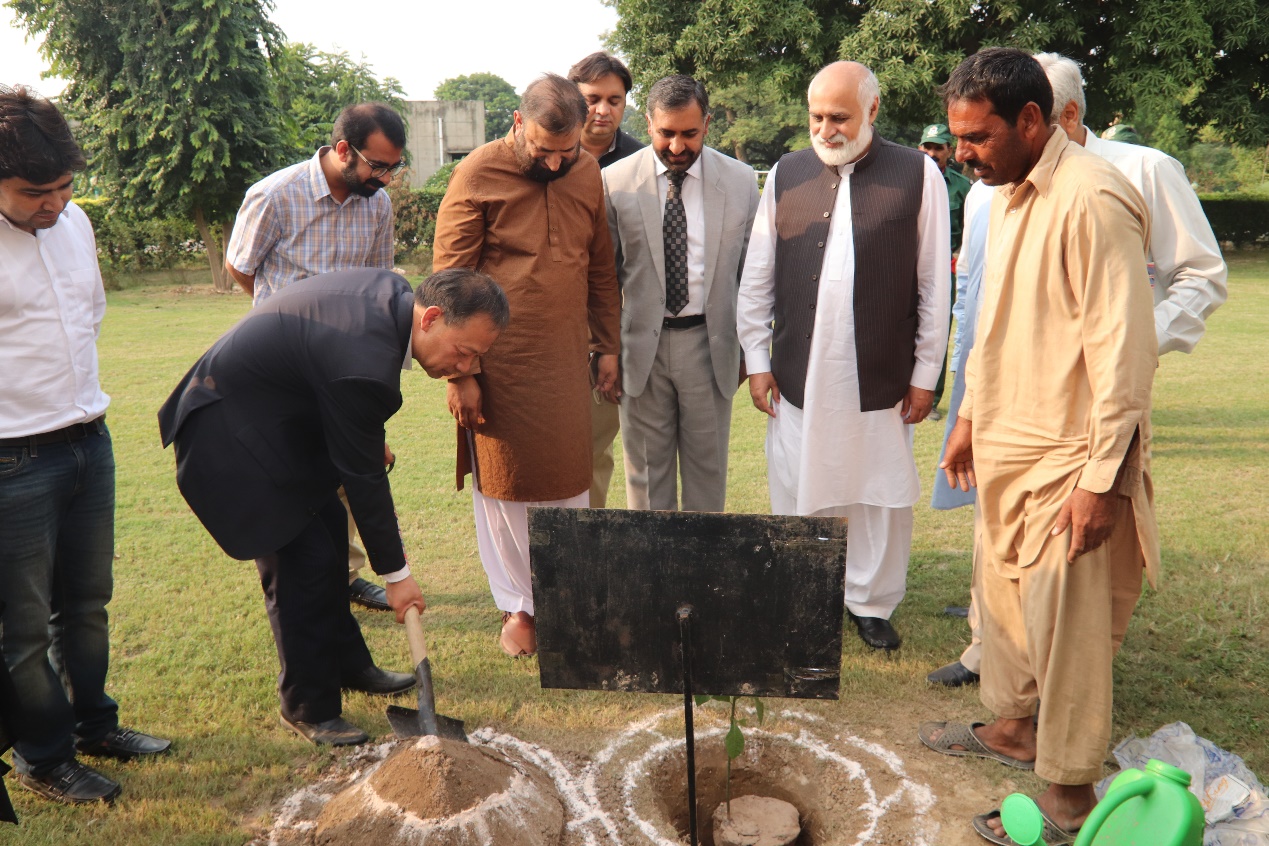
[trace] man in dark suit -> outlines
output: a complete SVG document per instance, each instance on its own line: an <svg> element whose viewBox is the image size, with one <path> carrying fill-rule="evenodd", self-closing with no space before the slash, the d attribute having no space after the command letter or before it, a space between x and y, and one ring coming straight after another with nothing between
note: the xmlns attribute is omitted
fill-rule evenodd
<svg viewBox="0 0 1269 846"><path fill-rule="evenodd" d="M367 735L341 718L340 687L384 694L412 687L413 676L376 668L346 600L346 514L335 493L342 484L374 570L385 578L388 601L400 622L409 606L425 609L424 598L406 563L387 476L384 424L401 406L400 373L412 356L432 378L467 374L508 323L509 310L503 290L487 276L465 269L434 274L412 294L406 281L388 271L368 269L321 274L277 292L242 319L195 364L158 413L163 444L176 443L177 483L192 509L225 552L236 559L256 559L281 666L279 685L282 722L312 742L347 746L367 741Z"/></svg>

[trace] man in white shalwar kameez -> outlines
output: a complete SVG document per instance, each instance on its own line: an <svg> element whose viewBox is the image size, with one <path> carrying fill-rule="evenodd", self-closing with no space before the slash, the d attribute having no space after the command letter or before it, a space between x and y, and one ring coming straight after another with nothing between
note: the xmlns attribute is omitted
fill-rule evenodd
<svg viewBox="0 0 1269 846"><path fill-rule="evenodd" d="M919 152L890 143L871 132L879 108L878 81L863 64L840 62L825 67L813 80L808 95L812 149L785 155L769 175L754 224L739 293L738 328L755 406L770 415L766 445L772 513L845 517L849 520L845 604L866 645L895 650L901 641L888 619L904 596L913 522L912 509L921 492L912 452L912 426L928 416L947 345L949 310L949 215L945 183L935 163Z"/></svg>

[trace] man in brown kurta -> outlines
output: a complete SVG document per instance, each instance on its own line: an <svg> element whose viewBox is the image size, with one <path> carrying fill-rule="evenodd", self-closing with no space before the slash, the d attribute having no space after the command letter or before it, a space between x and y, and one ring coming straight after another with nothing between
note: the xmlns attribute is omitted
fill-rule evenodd
<svg viewBox="0 0 1269 846"><path fill-rule="evenodd" d="M1113 166L1078 146L1048 123L1053 97L1043 70L1027 53L995 48L972 56L958 67L944 89L958 154L986 184L1003 186L992 200L984 296L977 337L966 367L966 392L941 465L954 485L978 485L982 538L983 640L982 701L998 718L987 725L925 724L920 738L939 752L988 757L1035 772L1052 783L1036 800L1054 828L1076 831L1096 802L1091 785L1100 775L1111 727L1112 661L1139 596L1143 569L1154 579L1159 561L1150 476L1150 393L1158 355L1144 252L1150 218L1143 198ZM976 816L973 827L988 839L1003 843L997 812Z"/></svg>
<svg viewBox="0 0 1269 846"><path fill-rule="evenodd" d="M471 472L478 545L497 606L505 613L501 646L512 655L536 652L526 521L527 505L587 506L591 481L589 351L599 355L598 389L610 391L616 382L620 303L599 167L593 156L580 149L580 135L588 107L575 83L549 74L527 87L508 136L479 147L456 167L438 215L434 246L434 270L470 266L498 280L509 298L512 322L482 360L479 374L450 381L449 406L459 423L457 483Z"/></svg>

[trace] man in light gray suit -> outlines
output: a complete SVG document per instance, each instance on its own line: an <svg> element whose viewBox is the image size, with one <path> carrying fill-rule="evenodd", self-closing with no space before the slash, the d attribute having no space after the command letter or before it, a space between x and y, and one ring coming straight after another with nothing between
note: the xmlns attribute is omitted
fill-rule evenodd
<svg viewBox="0 0 1269 846"><path fill-rule="evenodd" d="M759 200L754 169L704 145L710 118L707 92L699 82L687 76L670 76L657 81L648 94L647 117L651 145L603 170L608 217L623 294L620 415L626 470L628 507L671 511L679 508L678 478L682 479L682 510L723 511L725 503L727 462L732 397L745 376L736 331L736 297L749 235Z"/></svg>

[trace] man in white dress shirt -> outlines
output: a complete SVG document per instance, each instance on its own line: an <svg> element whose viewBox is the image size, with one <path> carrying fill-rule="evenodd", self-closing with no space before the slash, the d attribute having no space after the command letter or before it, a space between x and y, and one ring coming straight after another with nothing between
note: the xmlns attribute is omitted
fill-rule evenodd
<svg viewBox="0 0 1269 846"><path fill-rule="evenodd" d="M808 91L811 149L785 155L769 175L752 232L739 294L738 330L755 406L769 415L766 453L773 513L846 517L849 522L845 604L867 646L896 650L901 640L888 620L904 595L913 521L912 508L919 496L919 482L912 454L912 425L928 416L946 348L950 302L948 198L938 165L919 151L892 144L871 131L879 109L879 86L870 69L857 63L839 61L819 71Z"/></svg>
<svg viewBox="0 0 1269 846"><path fill-rule="evenodd" d="M92 227L85 213L71 202L73 174L86 166L68 125L54 105L23 88L0 87L0 363L5 395L0 405L0 650L18 695L9 712L20 783L43 796L66 803L110 802L121 792L120 784L76 760L76 754L129 758L165 752L170 742L119 726L116 703L105 692L109 647L107 605L111 598L114 545L115 465L105 413L110 400L99 387L96 339L106 307Z"/></svg>
<svg viewBox="0 0 1269 846"><path fill-rule="evenodd" d="M630 508L720 512L724 510L732 401L743 373L736 330L736 296L748 238L759 199L753 168L704 145L709 125L709 104L705 86L689 76L665 76L651 87L647 100L650 146L603 170L607 214L622 291L622 393L620 401L628 502Z"/></svg>
<svg viewBox="0 0 1269 846"><path fill-rule="evenodd" d="M1053 122L1060 126L1070 139L1113 164L1142 194L1150 211L1149 272L1155 303L1154 315L1160 355L1174 351L1191 353L1205 332L1205 320L1227 299L1226 268L1217 241L1182 165L1177 160L1154 148L1102 139L1083 124L1086 107L1083 80L1077 62L1058 54L1044 53L1034 56L1046 72L1054 91Z"/></svg>

